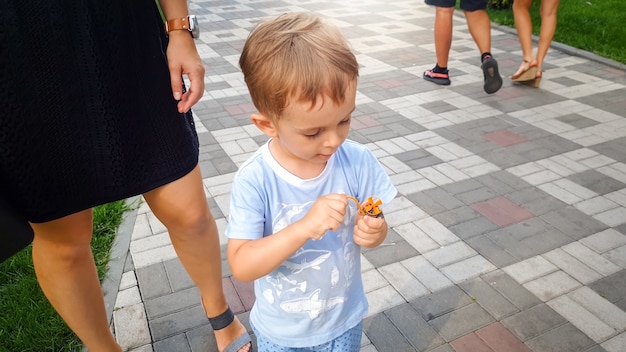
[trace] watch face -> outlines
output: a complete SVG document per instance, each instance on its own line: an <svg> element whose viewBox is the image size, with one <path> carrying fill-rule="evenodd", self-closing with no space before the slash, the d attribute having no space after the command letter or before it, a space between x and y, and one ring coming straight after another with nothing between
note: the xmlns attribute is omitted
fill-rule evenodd
<svg viewBox="0 0 626 352"><path fill-rule="evenodd" d="M199 25L198 24L197 17L194 15L189 15L188 18L189 22L190 30L191 33L193 38L198 38L200 33Z"/></svg>

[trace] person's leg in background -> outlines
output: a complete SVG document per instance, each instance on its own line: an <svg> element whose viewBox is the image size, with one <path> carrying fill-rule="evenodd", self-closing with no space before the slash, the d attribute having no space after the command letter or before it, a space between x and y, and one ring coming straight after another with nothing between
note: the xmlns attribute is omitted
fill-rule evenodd
<svg viewBox="0 0 626 352"><path fill-rule="evenodd" d="M552 42L557 26L557 11L561 0L542 0L540 8L541 23L538 48L536 57L538 70L537 77L541 76L542 65Z"/></svg>
<svg viewBox="0 0 626 352"><path fill-rule="evenodd" d="M533 52L532 35L532 22L529 10L532 4L533 0L514 0L512 8L513 9L515 25L523 56L523 60L518 70L512 75L511 79L514 81L521 81L535 78L538 64Z"/></svg>
<svg viewBox="0 0 626 352"><path fill-rule="evenodd" d="M218 229L214 218L209 209L203 185L199 165L183 178L144 194L144 198L157 218L165 225L168 230L174 247L181 262L201 293L201 302L204 307L208 317L216 317L225 312L228 308L222 285L221 255ZM225 328L215 332L218 348L221 352L234 340L245 333L247 329L236 319ZM249 344L240 350L247 351L250 346Z"/></svg>
<svg viewBox="0 0 626 352"><path fill-rule="evenodd" d="M88 209L50 222L31 224L35 234L32 249L33 262L39 285L47 298L58 313L64 320L70 328L91 352L107 352L122 351L120 347L116 342L109 328L102 291L91 249L92 225L92 210Z"/></svg>
<svg viewBox="0 0 626 352"><path fill-rule="evenodd" d="M434 39L437 62L434 68L424 72L423 78L434 83L442 85L449 85L450 81L448 73L448 65L449 53L451 48L453 27L453 16L455 9L456 0L426 0L426 4L435 6Z"/></svg>
<svg viewBox="0 0 626 352"><path fill-rule="evenodd" d="M461 8L464 12L466 18L469 31L481 54L481 65L484 76L484 89L487 94L492 94L498 91L502 85L502 79L499 73L497 62L491 53L491 22L486 10L487 0L461 0Z"/></svg>

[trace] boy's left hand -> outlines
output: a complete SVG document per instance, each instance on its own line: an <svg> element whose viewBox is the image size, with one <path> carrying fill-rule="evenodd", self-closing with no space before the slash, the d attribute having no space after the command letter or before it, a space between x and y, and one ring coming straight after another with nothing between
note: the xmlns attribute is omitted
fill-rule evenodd
<svg viewBox="0 0 626 352"><path fill-rule="evenodd" d="M381 244L387 236L388 226L384 218L377 218L365 215L366 216L359 215L356 222L353 239L356 244L368 248L373 248Z"/></svg>

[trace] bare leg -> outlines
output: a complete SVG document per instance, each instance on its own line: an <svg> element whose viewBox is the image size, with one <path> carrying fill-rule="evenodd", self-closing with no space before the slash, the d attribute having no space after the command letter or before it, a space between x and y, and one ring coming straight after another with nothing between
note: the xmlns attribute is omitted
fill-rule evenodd
<svg viewBox="0 0 626 352"><path fill-rule="evenodd" d="M35 233L32 250L34 267L40 287L52 305L69 326L91 352L101 352L121 351L109 329L103 297L90 245L92 230L92 210L86 210L50 222L31 224Z"/></svg>
<svg viewBox="0 0 626 352"><path fill-rule="evenodd" d="M226 311L228 306L222 287L221 256L217 226L208 206L200 172L199 165L194 170L180 179L145 194L144 197L157 218L167 227L174 247L184 267L200 291L203 304L209 317L215 317ZM218 348L221 352L231 342L246 331L244 326L237 320L224 329L215 332ZM248 347L244 347L241 351L246 351Z"/></svg>
<svg viewBox="0 0 626 352"><path fill-rule="evenodd" d="M537 61L534 61L532 38L532 22L530 14L530 9L533 0L514 0L513 7L515 25L522 50L523 57L523 61L520 65L519 69L512 75L512 78L517 78L521 76L532 66L537 66Z"/></svg>
<svg viewBox="0 0 626 352"><path fill-rule="evenodd" d="M447 67L448 65L449 52L451 47L452 38L453 22L452 17L453 19L454 8L450 8L436 7L436 14L434 28L434 35L437 64L441 67Z"/></svg>
<svg viewBox="0 0 626 352"><path fill-rule="evenodd" d="M480 52L480 54L491 51L491 24L489 16L485 10L478 10L474 11L464 11L467 22L468 28L473 39L477 45Z"/></svg>
<svg viewBox="0 0 626 352"><path fill-rule="evenodd" d="M542 18L537 55L537 64L540 69L551 44L557 25L557 10L561 0L542 0L540 10L541 20Z"/></svg>

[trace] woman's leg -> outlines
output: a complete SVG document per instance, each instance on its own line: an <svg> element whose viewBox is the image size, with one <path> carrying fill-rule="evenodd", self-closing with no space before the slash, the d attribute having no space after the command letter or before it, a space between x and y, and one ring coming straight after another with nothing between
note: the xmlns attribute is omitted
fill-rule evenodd
<svg viewBox="0 0 626 352"><path fill-rule="evenodd" d="M200 172L199 165L194 170L180 179L144 194L145 199L157 218L167 227L173 244L178 256L189 275L199 289L206 312L209 317L215 317L223 313L228 307L222 286L221 255L217 226L208 206ZM225 329L214 332L220 352L231 342L246 331L244 326L237 319Z"/></svg>
<svg viewBox="0 0 626 352"><path fill-rule="evenodd" d="M85 210L50 222L31 224L35 234L32 249L33 260L35 271L40 287L52 305L68 325L91 352L101 352L121 351L120 347L116 342L109 328L102 292L91 250L92 222L92 210Z"/></svg>
<svg viewBox="0 0 626 352"><path fill-rule="evenodd" d="M513 74L513 78L518 77L526 71L531 65L537 62L533 63L534 56L533 55L532 32L532 22L530 14L530 9L533 0L514 0L513 5L514 21L522 51L523 57L523 61L517 72Z"/></svg>
<svg viewBox="0 0 626 352"><path fill-rule="evenodd" d="M541 0L540 15L542 19L538 46L537 57L538 67L541 69L543 62L548 51L555 33L557 25L557 10L561 0Z"/></svg>

